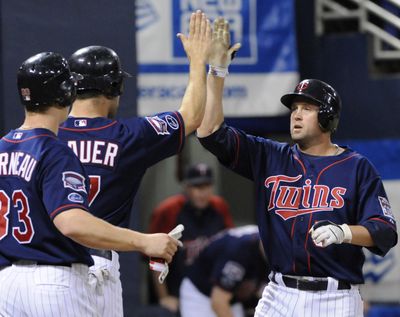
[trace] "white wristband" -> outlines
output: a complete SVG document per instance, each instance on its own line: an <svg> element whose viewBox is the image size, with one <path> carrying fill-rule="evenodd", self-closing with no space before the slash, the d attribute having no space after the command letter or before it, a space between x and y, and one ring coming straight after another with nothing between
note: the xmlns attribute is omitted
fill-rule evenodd
<svg viewBox="0 0 400 317"><path fill-rule="evenodd" d="M340 225L340 226L344 233L344 237L343 242L346 243L351 243L352 239L352 234L351 230L347 224L344 224Z"/></svg>
<svg viewBox="0 0 400 317"><path fill-rule="evenodd" d="M217 66L209 65L209 70L208 74L218 77L224 78L229 74L228 69L227 67L223 67Z"/></svg>

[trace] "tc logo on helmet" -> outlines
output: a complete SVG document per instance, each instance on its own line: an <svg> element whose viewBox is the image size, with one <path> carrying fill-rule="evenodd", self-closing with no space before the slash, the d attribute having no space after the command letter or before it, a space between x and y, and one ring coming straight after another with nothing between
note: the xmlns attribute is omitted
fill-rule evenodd
<svg viewBox="0 0 400 317"><path fill-rule="evenodd" d="M303 81L301 82L297 85L296 90L298 92L300 92L307 89L309 85L309 81Z"/></svg>
<svg viewBox="0 0 400 317"><path fill-rule="evenodd" d="M31 100L30 95L31 95L30 90L29 88L21 88L20 91L21 91L21 95L23 99L23 100L28 101L30 101Z"/></svg>

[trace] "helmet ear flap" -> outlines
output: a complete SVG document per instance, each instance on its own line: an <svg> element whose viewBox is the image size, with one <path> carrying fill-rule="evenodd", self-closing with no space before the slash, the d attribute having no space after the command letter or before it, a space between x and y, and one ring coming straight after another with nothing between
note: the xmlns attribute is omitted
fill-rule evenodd
<svg viewBox="0 0 400 317"><path fill-rule="evenodd" d="M61 83L59 87L62 92L63 92L62 96L63 96L59 101L58 103L62 106L68 106L72 104L75 101L77 93L76 86L76 82L70 77Z"/></svg>

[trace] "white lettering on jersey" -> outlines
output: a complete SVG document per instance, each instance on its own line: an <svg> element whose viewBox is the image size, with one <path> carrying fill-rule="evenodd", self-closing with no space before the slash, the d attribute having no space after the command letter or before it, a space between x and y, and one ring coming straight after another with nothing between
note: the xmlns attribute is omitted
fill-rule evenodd
<svg viewBox="0 0 400 317"><path fill-rule="evenodd" d="M35 159L28 154L21 152L13 152L9 153L0 153L0 175L3 176L9 176L7 175L22 177L26 182L30 181L32 174L37 163Z"/></svg>
<svg viewBox="0 0 400 317"><path fill-rule="evenodd" d="M104 165L110 167L114 167L116 162L115 160L119 152L119 148L118 144L110 142L95 140L78 140L80 141L73 140L68 141L68 145L78 157L82 163L87 164L91 163L95 164Z"/></svg>
<svg viewBox="0 0 400 317"><path fill-rule="evenodd" d="M331 211L334 209L341 209L344 205L344 196L347 190L346 188L340 187L335 187L331 189L329 186L316 184L312 186L312 182L310 179L306 179L302 187L289 186L290 183L295 183L301 179L303 175L300 175L293 177L285 175L275 175L267 178L264 183L265 187L270 189L270 198L268 204L268 211L273 211L285 220L298 216L298 215L324 211Z"/></svg>

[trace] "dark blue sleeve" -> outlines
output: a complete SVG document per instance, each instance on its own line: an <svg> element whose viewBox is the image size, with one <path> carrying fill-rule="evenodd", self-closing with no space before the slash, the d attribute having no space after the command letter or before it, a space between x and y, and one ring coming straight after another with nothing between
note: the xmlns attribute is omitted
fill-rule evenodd
<svg viewBox="0 0 400 317"><path fill-rule="evenodd" d="M276 142L266 139L249 135L238 129L223 124L220 128L212 134L203 138L199 138L200 143L209 151L214 154L223 165L231 169L241 175L253 181L254 177L258 175L258 170L261 169L265 170L267 165L271 165L272 156L266 154L274 150L277 146L278 142Z"/></svg>
<svg viewBox="0 0 400 317"><path fill-rule="evenodd" d="M383 256L397 243L398 236L397 238L396 222L381 179L375 169L369 161L364 158L360 165L360 169L359 173L360 177L359 182L360 186L359 197L359 208L358 212L359 218L358 223L366 228L371 235L375 245L367 249L374 253Z"/></svg>
<svg viewBox="0 0 400 317"><path fill-rule="evenodd" d="M236 254L239 252L233 250L230 252L228 251L226 255L217 261L214 267L211 278L213 284L218 286L227 291L233 293L240 284L244 279L246 275L246 261Z"/></svg>
<svg viewBox="0 0 400 317"><path fill-rule="evenodd" d="M65 144L55 144L46 154L41 164L39 175L43 201L46 209L52 220L57 215L66 210L77 208L79 209L88 210L88 204L87 200L89 187L89 182L83 167L78 159L72 151Z"/></svg>
<svg viewBox="0 0 400 317"><path fill-rule="evenodd" d="M183 120L179 112L170 112L160 113L150 117L139 118L140 132L143 139L142 147L144 147L147 167L151 166L164 159L174 155L180 153L184 145L185 139L185 130Z"/></svg>

